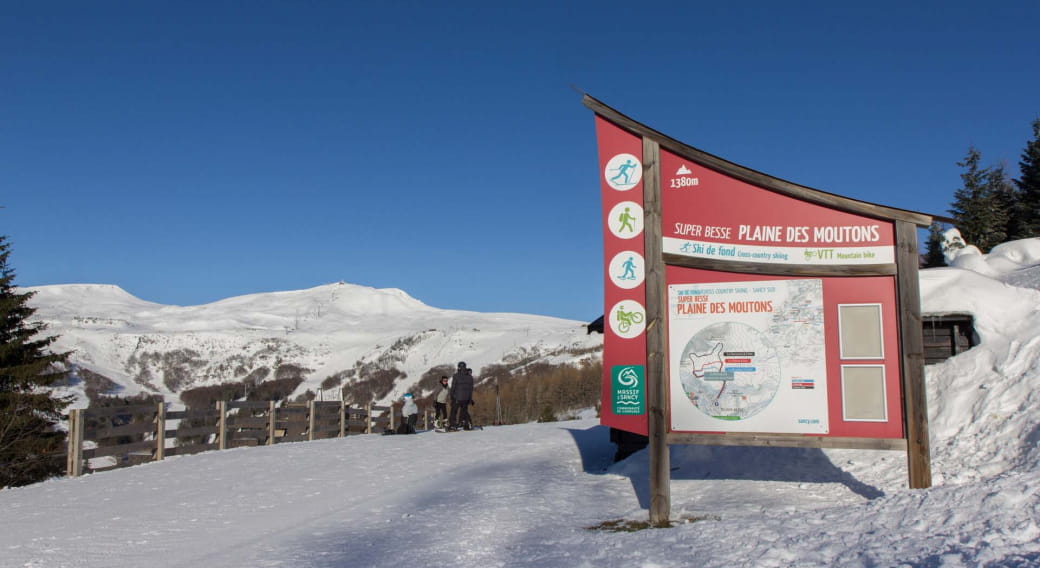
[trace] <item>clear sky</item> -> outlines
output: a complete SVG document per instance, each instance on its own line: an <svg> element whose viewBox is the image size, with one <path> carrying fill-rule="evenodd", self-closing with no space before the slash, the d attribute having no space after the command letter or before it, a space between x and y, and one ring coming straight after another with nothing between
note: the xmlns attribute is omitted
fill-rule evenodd
<svg viewBox="0 0 1040 568"><path fill-rule="evenodd" d="M589 321L602 313L602 236L593 116L571 85L673 138L745 166L806 186L903 209L946 215L969 144L981 149L984 166L1006 161L1012 178L1040 108L1040 2L637 2L482 2L468 2L158 2L6 2L0 13L0 232L10 239L17 284L108 283L153 302L191 306L242 294L307 288L335 281L401 289L434 307L491 312L525 312Z"/></svg>

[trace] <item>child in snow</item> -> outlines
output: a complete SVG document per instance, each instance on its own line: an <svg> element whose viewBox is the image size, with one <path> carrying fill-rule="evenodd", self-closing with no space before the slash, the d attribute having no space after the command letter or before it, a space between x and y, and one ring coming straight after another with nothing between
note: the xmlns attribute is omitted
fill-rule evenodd
<svg viewBox="0 0 1040 568"><path fill-rule="evenodd" d="M405 393L403 398L402 417L402 422L399 429L399 433L406 434L412 434L416 433L415 427L417 422L418 414L418 408L411 393Z"/></svg>

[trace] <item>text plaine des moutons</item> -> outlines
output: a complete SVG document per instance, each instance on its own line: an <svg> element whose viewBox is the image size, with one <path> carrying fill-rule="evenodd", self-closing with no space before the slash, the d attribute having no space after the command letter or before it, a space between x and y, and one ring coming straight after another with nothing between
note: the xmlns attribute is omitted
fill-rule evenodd
<svg viewBox="0 0 1040 568"><path fill-rule="evenodd" d="M880 225L818 226L744 225L738 225L735 240L753 242L784 243L825 243L829 244L877 242L881 240ZM674 223L674 232L677 236L696 237L725 240L734 239L732 227L728 227L683 223Z"/></svg>

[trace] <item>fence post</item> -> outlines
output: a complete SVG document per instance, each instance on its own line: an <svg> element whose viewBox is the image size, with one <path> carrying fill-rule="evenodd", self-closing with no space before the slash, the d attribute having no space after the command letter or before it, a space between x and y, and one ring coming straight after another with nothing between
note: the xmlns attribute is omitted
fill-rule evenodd
<svg viewBox="0 0 1040 568"><path fill-rule="evenodd" d="M392 401L389 406L389 428L391 432L396 432L395 419L395 407Z"/></svg>
<svg viewBox="0 0 1040 568"><path fill-rule="evenodd" d="M276 425L276 405L274 400L270 400L268 408L268 434L267 445L274 445L275 441Z"/></svg>
<svg viewBox="0 0 1040 568"><path fill-rule="evenodd" d="M154 458L155 461L160 461L164 459L166 422L165 415L165 403L161 401L157 403L157 411L155 420L156 426L156 436L155 434L156 448Z"/></svg>
<svg viewBox="0 0 1040 568"><path fill-rule="evenodd" d="M372 403L370 402L366 404L366 425L365 434L371 434L373 425L372 412Z"/></svg>
<svg viewBox="0 0 1040 568"><path fill-rule="evenodd" d="M218 424L218 450L226 450L227 405L227 401L218 401L217 406L219 415Z"/></svg>
<svg viewBox="0 0 1040 568"><path fill-rule="evenodd" d="M316 420L315 411L315 400L311 400L307 402L308 416L308 441L314 441L314 433Z"/></svg>
<svg viewBox="0 0 1040 568"><path fill-rule="evenodd" d="M83 409L72 409L69 414L69 431L67 441L67 475L71 477L77 477L82 475L82 456L83 434Z"/></svg>
<svg viewBox="0 0 1040 568"><path fill-rule="evenodd" d="M344 437L346 434L346 423L347 419L345 402L341 398L340 402L339 413L339 427L340 425L339 433L339 437Z"/></svg>
<svg viewBox="0 0 1040 568"><path fill-rule="evenodd" d="M429 417L430 413L429 408L425 408L423 414L423 429L428 431L429 427Z"/></svg>

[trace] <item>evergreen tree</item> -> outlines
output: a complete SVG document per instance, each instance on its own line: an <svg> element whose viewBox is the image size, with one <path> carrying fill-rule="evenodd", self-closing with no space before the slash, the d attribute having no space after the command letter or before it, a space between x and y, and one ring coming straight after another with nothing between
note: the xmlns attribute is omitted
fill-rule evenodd
<svg viewBox="0 0 1040 568"><path fill-rule="evenodd" d="M65 377L64 364L68 353L50 353L48 347L57 337L37 337L46 327L41 323L28 322L35 310L27 305L32 293L18 293L13 285L14 271L8 264L10 246L4 236L0 236L0 488L26 485L62 473L64 464L54 458L54 454L61 451L66 434L55 428L70 400L53 396L48 387Z"/></svg>
<svg viewBox="0 0 1040 568"><path fill-rule="evenodd" d="M926 268L941 267L946 265L943 248L943 241L944 241L942 228L939 223L933 223L929 228L926 251L921 260L921 267Z"/></svg>
<svg viewBox="0 0 1040 568"><path fill-rule="evenodd" d="M993 190L995 200L1005 219L1004 236L1006 240L1017 239L1016 235L1020 234L1022 221L1018 213L1020 206L1020 195L1014 183L1007 177L1005 167L1001 166L992 170L989 183Z"/></svg>
<svg viewBox="0 0 1040 568"><path fill-rule="evenodd" d="M961 176L963 186L954 193L954 201L949 211L956 221L956 226L967 243L976 245L985 254L994 246L1003 242L1006 238L1007 213L1001 206L1000 200L995 189L1001 179L1005 179L1001 168L993 169L980 167L981 153L974 147L970 147L966 159L956 164L967 169Z"/></svg>
<svg viewBox="0 0 1040 568"><path fill-rule="evenodd" d="M1017 200L1017 192L1014 185L1007 175L1005 167L1001 164L988 169L986 177L986 192L988 196L987 207L982 216L987 224L992 227L984 242L986 251L997 245L1007 241L1010 235L1009 229L1014 225L1014 217L1011 212Z"/></svg>
<svg viewBox="0 0 1040 568"><path fill-rule="evenodd" d="M1009 235L1013 239L1040 237L1040 117L1032 122L1033 139L1028 142L1019 163L1020 171L1020 178L1014 181L1018 189L1016 203L1012 213L1015 220L1014 225L1015 232Z"/></svg>

